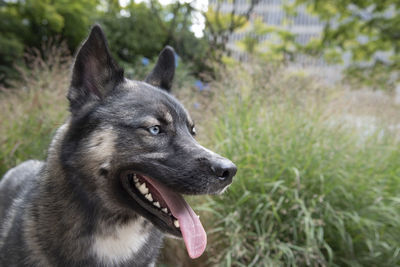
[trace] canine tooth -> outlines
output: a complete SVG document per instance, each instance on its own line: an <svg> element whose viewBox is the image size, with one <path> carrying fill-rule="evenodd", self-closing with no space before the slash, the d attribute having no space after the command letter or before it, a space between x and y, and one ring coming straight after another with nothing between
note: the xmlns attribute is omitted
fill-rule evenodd
<svg viewBox="0 0 400 267"><path fill-rule="evenodd" d="M140 183L139 182L135 182L136 189L137 188L141 187L140 186Z"/></svg>
<svg viewBox="0 0 400 267"><path fill-rule="evenodd" d="M162 210L164 213L168 213L168 209L167 208L163 208Z"/></svg>
<svg viewBox="0 0 400 267"><path fill-rule="evenodd" d="M174 220L174 224L176 228L179 228L180 227L179 222L178 220Z"/></svg>
<svg viewBox="0 0 400 267"><path fill-rule="evenodd" d="M138 188L140 192L144 195L148 193L149 192L148 188L147 188L145 183L141 184Z"/></svg>
<svg viewBox="0 0 400 267"><path fill-rule="evenodd" d="M159 208L161 207L159 202L153 202L153 205Z"/></svg>
<svg viewBox="0 0 400 267"><path fill-rule="evenodd" d="M151 193L147 194L146 193L145 198L152 202L153 200ZM147 191L148 191L148 190L147 189Z"/></svg>
<svg viewBox="0 0 400 267"><path fill-rule="evenodd" d="M134 181L135 183L139 181L135 173L134 175Z"/></svg>

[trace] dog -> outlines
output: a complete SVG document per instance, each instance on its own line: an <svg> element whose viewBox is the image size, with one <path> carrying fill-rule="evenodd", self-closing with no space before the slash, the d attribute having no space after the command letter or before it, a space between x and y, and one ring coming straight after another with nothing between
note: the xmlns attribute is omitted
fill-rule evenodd
<svg viewBox="0 0 400 267"><path fill-rule="evenodd" d="M197 258L204 252L206 245L206 233L197 215L181 195L217 194L223 192L231 183L237 169L231 161L199 145L195 139L196 132L194 123L186 109L170 93L175 70L175 51L170 47L165 47L160 54L155 66L144 82L125 79L123 70L111 56L104 33L99 25L94 25L88 37L79 50L73 66L71 82L67 96L69 102L70 116L56 132L48 151L46 161L27 161L8 171L0 182L0 266L154 266L165 235L184 239L189 257Z"/></svg>

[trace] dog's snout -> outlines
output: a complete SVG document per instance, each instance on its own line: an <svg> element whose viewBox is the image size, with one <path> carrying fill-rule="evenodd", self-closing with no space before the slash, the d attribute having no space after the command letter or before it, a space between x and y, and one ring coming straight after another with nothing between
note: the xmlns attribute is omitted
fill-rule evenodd
<svg viewBox="0 0 400 267"><path fill-rule="evenodd" d="M230 160L224 159L220 159L213 161L211 164L211 169L216 176L217 176L219 180L223 181L227 181L232 180L233 176L237 173L237 169L236 165L231 162Z"/></svg>

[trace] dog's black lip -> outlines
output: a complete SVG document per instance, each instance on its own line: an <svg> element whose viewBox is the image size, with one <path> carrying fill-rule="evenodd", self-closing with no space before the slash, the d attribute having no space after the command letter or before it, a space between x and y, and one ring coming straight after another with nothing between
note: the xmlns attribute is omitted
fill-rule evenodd
<svg viewBox="0 0 400 267"><path fill-rule="evenodd" d="M180 229L176 228L173 223L174 217L168 214L164 213L157 208L150 204L138 190L134 185L132 186L128 180L127 175L133 173L143 177L149 176L141 172L136 171L129 169L131 170L125 170L120 172L119 176L123 187L126 192L133 198L133 200L143 208L152 214L161 221L168 226L168 233L169 233L177 237L183 238Z"/></svg>

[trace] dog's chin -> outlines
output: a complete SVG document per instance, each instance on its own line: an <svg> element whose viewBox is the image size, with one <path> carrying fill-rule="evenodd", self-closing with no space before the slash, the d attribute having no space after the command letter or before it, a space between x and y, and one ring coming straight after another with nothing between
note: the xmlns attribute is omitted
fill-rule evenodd
<svg viewBox="0 0 400 267"><path fill-rule="evenodd" d="M135 203L134 207L140 206L141 210L134 210L150 221L165 234L169 237L177 238L179 239L183 237L179 227L178 220L172 214L170 209L161 195L146 179L146 176L133 171L124 171L120 176L121 183L123 188L129 195Z"/></svg>

